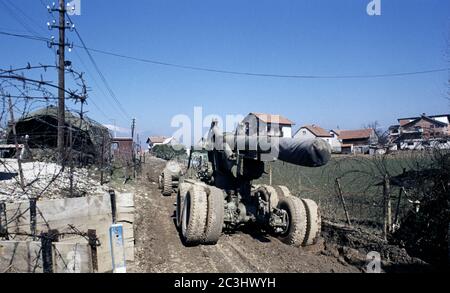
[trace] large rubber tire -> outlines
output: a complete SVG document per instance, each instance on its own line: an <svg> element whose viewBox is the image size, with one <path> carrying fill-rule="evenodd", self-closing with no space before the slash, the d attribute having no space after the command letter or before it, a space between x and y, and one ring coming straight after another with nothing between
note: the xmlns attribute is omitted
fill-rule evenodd
<svg viewBox="0 0 450 293"><path fill-rule="evenodd" d="M278 193L274 187L270 185L261 185L257 188L263 188L269 196L269 200L270 206L272 209L277 207L279 202L279 198Z"/></svg>
<svg viewBox="0 0 450 293"><path fill-rule="evenodd" d="M208 209L206 227L202 243L205 244L213 245L217 243L221 235L223 227L224 217L224 194L222 190L218 188L214 187L209 187L208 202Z"/></svg>
<svg viewBox="0 0 450 293"><path fill-rule="evenodd" d="M163 188L163 173L161 173L158 177L158 188L162 190Z"/></svg>
<svg viewBox="0 0 450 293"><path fill-rule="evenodd" d="M302 200L296 197L290 196L292 197L286 197L281 199L278 205L278 208L284 210L288 213L288 227L286 231L282 234L277 236L281 241L287 244L298 247L302 246L305 238L307 227L307 217L305 208Z"/></svg>
<svg viewBox="0 0 450 293"><path fill-rule="evenodd" d="M177 228L181 228L182 217L182 213L184 205L185 198L188 191L191 186L191 184L187 183L180 183L178 188L176 205L175 216L176 224Z"/></svg>
<svg viewBox="0 0 450 293"><path fill-rule="evenodd" d="M163 173L163 187L162 194L165 196L169 196L173 193L173 189L172 174L170 171L166 170L164 170Z"/></svg>
<svg viewBox="0 0 450 293"><path fill-rule="evenodd" d="M302 199L303 204L304 204L307 216L307 226L306 235L303 244L304 246L308 245L312 245L317 243L320 237L321 227L321 217L319 209L317 204L313 200L307 199Z"/></svg>
<svg viewBox="0 0 450 293"><path fill-rule="evenodd" d="M289 189L288 188L288 187L281 185L279 185L278 188L279 188L281 192L280 192L283 197L287 197L292 196L292 195Z"/></svg>
<svg viewBox="0 0 450 293"><path fill-rule="evenodd" d="M192 185L186 195L183 206L182 218L181 225L181 229L183 240L186 245L196 245L201 243L203 239L206 226L207 212L207 196L206 192L203 187L196 185Z"/></svg>

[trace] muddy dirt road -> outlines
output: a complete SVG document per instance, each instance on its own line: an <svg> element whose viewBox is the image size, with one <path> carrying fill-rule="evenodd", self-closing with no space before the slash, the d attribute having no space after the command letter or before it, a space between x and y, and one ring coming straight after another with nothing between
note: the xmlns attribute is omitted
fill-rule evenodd
<svg viewBox="0 0 450 293"><path fill-rule="evenodd" d="M323 249L324 245L323 241L314 246L306 248L295 248L284 244L275 238L263 235L252 235L242 232L231 235L223 235L216 246L208 246L186 247L181 242L173 220L175 197L163 197L157 187L157 179L166 162L152 157L147 157L146 162L143 167L141 181L127 187L127 190L135 192L136 217L135 226L135 237L136 241L135 252L135 263L130 269L134 272L166 272L171 273L194 272L218 272L222 273L237 272L361 272L360 268L347 264L343 258L325 253Z"/></svg>

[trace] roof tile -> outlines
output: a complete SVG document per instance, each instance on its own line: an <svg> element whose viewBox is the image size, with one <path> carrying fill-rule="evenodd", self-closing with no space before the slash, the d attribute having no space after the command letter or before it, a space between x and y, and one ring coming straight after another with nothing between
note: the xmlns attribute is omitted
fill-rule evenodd
<svg viewBox="0 0 450 293"><path fill-rule="evenodd" d="M340 139L347 139L345 140L352 139L360 139L369 138L373 132L375 130L369 128L369 129L348 130L341 130L339 136Z"/></svg>
<svg viewBox="0 0 450 293"><path fill-rule="evenodd" d="M256 113L249 113L255 115L257 118L266 123L286 124L290 125L294 125L295 123L288 119L280 115L276 114Z"/></svg>

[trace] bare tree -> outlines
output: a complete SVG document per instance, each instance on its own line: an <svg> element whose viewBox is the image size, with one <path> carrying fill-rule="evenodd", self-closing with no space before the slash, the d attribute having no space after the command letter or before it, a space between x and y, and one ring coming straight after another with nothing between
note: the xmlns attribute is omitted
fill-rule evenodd
<svg viewBox="0 0 450 293"><path fill-rule="evenodd" d="M383 146L387 144L389 141L389 133L388 129L384 129L380 126L379 122L375 120L375 121L367 123L364 127L365 128L369 129L373 129L378 140L378 143Z"/></svg>

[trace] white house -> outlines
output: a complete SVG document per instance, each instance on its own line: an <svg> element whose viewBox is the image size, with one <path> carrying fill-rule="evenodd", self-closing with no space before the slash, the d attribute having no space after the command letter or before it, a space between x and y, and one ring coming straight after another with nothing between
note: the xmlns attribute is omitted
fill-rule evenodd
<svg viewBox="0 0 450 293"><path fill-rule="evenodd" d="M279 137L292 137L292 126L296 124L288 119L280 115L260 113L250 113L242 120L242 126L243 124L245 134L250 136L259 134L261 136L265 135Z"/></svg>
<svg viewBox="0 0 450 293"><path fill-rule="evenodd" d="M303 139L319 138L324 140L331 146L332 152L337 153L341 153L341 144L338 137L337 133L333 131L328 131L318 126L313 124L314 125L307 125L303 126L295 133L294 138Z"/></svg>
<svg viewBox="0 0 450 293"><path fill-rule="evenodd" d="M154 146L159 145L163 145L170 144L176 142L174 137L156 136L149 136L146 142L148 144L148 148L151 150Z"/></svg>

